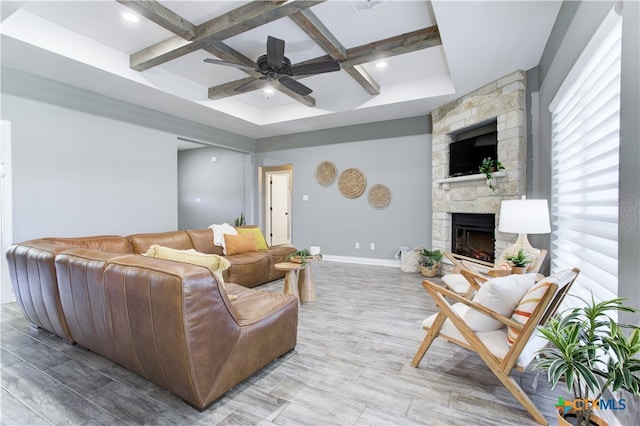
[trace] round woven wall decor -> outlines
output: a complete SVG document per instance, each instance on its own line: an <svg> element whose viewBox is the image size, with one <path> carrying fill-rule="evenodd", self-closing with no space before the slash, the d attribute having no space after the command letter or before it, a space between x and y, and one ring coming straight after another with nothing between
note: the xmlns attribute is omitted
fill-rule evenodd
<svg viewBox="0 0 640 426"><path fill-rule="evenodd" d="M343 196L350 199L358 198L363 194L366 188L366 176L362 171L356 168L350 168L343 171L340 175L338 182L338 189Z"/></svg>
<svg viewBox="0 0 640 426"><path fill-rule="evenodd" d="M390 189L386 186L382 184L376 184L369 190L368 197L368 201L371 206L376 209L380 209L384 208L390 204L391 198L391 193Z"/></svg>
<svg viewBox="0 0 640 426"><path fill-rule="evenodd" d="M316 178L318 182L322 185L327 186L334 182L337 174L337 168L332 162L328 161L324 161L318 165L316 173Z"/></svg>

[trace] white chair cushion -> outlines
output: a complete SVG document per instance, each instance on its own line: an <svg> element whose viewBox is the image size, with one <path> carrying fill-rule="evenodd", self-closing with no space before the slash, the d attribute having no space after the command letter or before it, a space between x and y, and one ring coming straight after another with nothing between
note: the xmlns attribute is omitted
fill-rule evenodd
<svg viewBox="0 0 640 426"><path fill-rule="evenodd" d="M466 280L462 274L447 274L442 277L442 281L446 284L448 288L456 293L465 294L470 287L470 283Z"/></svg>
<svg viewBox="0 0 640 426"><path fill-rule="evenodd" d="M475 333L483 344L484 344L493 356L503 359L511 347L508 344L506 339L507 331L506 327L496 330L480 332ZM539 349L543 347L546 341L534 334L525 347L521 354L518 358L516 364L518 368L525 369L533 359ZM446 319L440 331L439 336L448 340L460 342L468 345L467 341L449 319ZM461 303L456 303L451 306L457 314L462 318L471 309L467 306ZM434 320L437 314L433 314L422 322L423 328L428 329L432 326Z"/></svg>
<svg viewBox="0 0 640 426"><path fill-rule="evenodd" d="M535 274L514 274L506 276L490 279L483 284L477 292L473 299L475 303L482 305L508 318L509 318L520 301L526 293L535 283ZM505 326L503 323L491 317L473 309L469 309L465 314L463 318L470 326L473 331L488 331L497 330Z"/></svg>

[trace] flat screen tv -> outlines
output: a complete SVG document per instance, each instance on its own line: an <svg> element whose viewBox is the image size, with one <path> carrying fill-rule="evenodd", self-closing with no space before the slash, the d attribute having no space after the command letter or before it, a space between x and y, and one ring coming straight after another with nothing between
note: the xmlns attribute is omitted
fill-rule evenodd
<svg viewBox="0 0 640 426"><path fill-rule="evenodd" d="M495 131L452 142L450 143L449 174L451 177L475 174L479 174L479 168L484 158L489 157L497 159L497 131Z"/></svg>

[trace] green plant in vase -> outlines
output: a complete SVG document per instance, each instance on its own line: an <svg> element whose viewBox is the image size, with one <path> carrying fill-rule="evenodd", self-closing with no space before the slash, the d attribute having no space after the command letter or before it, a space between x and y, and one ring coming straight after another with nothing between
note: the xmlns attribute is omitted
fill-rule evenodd
<svg viewBox="0 0 640 426"><path fill-rule="evenodd" d="M506 260L512 263L512 272L522 274L526 272L527 265L531 263L529 259L527 254L525 253L523 249L520 249L516 255L509 256L505 256Z"/></svg>
<svg viewBox="0 0 640 426"><path fill-rule="evenodd" d="M309 250L305 248L305 249L298 250L292 253L287 256L286 261L295 263L299 263L304 266L305 264L306 266L306 261L307 257L311 256Z"/></svg>
<svg viewBox="0 0 640 426"><path fill-rule="evenodd" d="M245 213L241 212L240 216L236 218L235 219L235 226L244 226L245 224L245 219L244 214Z"/></svg>
<svg viewBox="0 0 640 426"><path fill-rule="evenodd" d="M594 419L594 408L599 405L607 388L612 392L622 389L640 398L640 329L636 326L618 324L609 314L614 311L637 312L636 308L623 305L623 298L615 298L597 303L592 295L590 303L580 298L585 305L579 308L572 308L559 313L538 329L544 339L551 343L537 353L541 356L533 368L547 373L547 378L553 389L562 380L574 397L573 405L580 406L572 411L570 406L558 406L558 418L570 424L567 418L574 417L579 426L588 426ZM624 333L623 328L630 329L631 333Z"/></svg>
<svg viewBox="0 0 640 426"><path fill-rule="evenodd" d="M431 250L423 249L421 253L421 259L419 263L421 267L421 272L423 276L434 277L438 271L440 262L444 254L439 250Z"/></svg>
<svg viewBox="0 0 640 426"><path fill-rule="evenodd" d="M491 157L487 157L483 159L483 160L479 168L480 173L484 174L491 189L495 192L495 181L493 177L493 173L505 169L501 162L496 159L495 160Z"/></svg>

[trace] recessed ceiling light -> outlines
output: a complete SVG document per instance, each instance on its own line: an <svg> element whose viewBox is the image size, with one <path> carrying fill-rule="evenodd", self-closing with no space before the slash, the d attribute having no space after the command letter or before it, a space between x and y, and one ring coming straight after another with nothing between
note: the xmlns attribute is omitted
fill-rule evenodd
<svg viewBox="0 0 640 426"><path fill-rule="evenodd" d="M274 93L274 89L271 87L269 86L265 88L264 91L265 94L270 94Z"/></svg>
<svg viewBox="0 0 640 426"><path fill-rule="evenodd" d="M124 19L129 22L137 22L139 21L139 17L136 15L130 12L123 12L121 15L123 19Z"/></svg>
<svg viewBox="0 0 640 426"><path fill-rule="evenodd" d="M384 61L380 61L376 63L376 67L379 68L385 68L388 64L388 63Z"/></svg>

